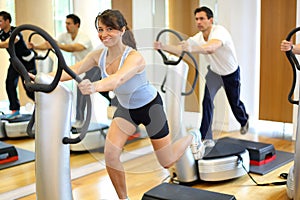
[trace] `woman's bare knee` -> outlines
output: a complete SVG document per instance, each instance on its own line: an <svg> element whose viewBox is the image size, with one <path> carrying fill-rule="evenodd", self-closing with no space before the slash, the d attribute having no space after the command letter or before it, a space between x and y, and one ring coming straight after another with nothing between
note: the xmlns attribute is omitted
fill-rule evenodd
<svg viewBox="0 0 300 200"><path fill-rule="evenodd" d="M162 165L161 163L161 165L164 169L168 169L174 165L174 162L171 163Z"/></svg>

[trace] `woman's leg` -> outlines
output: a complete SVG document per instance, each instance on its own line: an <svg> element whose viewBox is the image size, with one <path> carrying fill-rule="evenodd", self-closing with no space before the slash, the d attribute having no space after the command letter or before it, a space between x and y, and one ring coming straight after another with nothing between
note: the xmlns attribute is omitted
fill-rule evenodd
<svg viewBox="0 0 300 200"><path fill-rule="evenodd" d="M153 146L156 156L159 162L164 168L168 168L172 166L184 153L187 148L191 144L193 137L190 133L186 136L177 140L176 142L172 143L171 142L171 136L169 133L168 135L162 138L158 139L151 139L151 142Z"/></svg>
<svg viewBox="0 0 300 200"><path fill-rule="evenodd" d="M105 153L105 158L106 168L110 178L118 195L119 199L127 199L127 192L124 169L120 160L120 156L122 152L124 146L129 136L135 133L136 127L129 122L121 118L118 117L113 119L106 137L105 150L104 155Z"/></svg>

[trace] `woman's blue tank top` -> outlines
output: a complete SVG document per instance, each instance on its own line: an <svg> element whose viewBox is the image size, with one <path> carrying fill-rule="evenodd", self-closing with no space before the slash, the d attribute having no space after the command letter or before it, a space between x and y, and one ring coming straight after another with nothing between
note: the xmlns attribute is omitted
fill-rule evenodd
<svg viewBox="0 0 300 200"><path fill-rule="evenodd" d="M139 108L147 104L153 100L156 96L157 95L157 91L155 87L151 84L149 82L146 76L146 72L145 68L142 72L138 73L135 75L129 80L114 90L114 92L119 102L124 108L131 109ZM109 76L106 71L106 57L108 49L104 48L101 54L99 61L99 66L101 70L102 79L103 78L105 78ZM128 46L126 46L126 48L121 58L120 64L119 65L119 69L121 68L125 60L132 48Z"/></svg>

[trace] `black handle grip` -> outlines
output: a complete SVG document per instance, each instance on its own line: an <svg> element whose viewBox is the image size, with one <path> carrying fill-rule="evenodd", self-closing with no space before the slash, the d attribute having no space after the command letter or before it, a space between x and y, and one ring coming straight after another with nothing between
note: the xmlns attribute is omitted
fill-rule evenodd
<svg viewBox="0 0 300 200"><path fill-rule="evenodd" d="M182 92L181 95L185 95L183 96L190 95L194 90L198 79L199 73L199 69L198 64L196 60L193 55L189 52L183 51L177 61L169 60L168 59L166 55L161 50L157 50L162 57L163 59L164 64L169 65L176 65L180 63L186 53L190 58L191 58L194 64L195 68L195 74L191 90L187 92ZM173 30L169 29L163 29L163 30L159 32L156 38L156 41L159 41L160 38L163 33L168 32L172 33L181 41L183 41L183 39L179 33ZM166 80L166 75L161 86L161 91L165 93L166 92L164 88Z"/></svg>
<svg viewBox="0 0 300 200"><path fill-rule="evenodd" d="M299 105L299 100L293 100L293 98L292 98L295 88L297 76L296 69L300 70L299 62L298 61L294 53L293 53L292 50L285 52L288 59L292 67L293 74L293 78L292 85L290 91L288 95L288 100L291 104L295 104ZM290 41L293 35L300 30L300 27L297 27L290 32L286 38L287 41Z"/></svg>
<svg viewBox="0 0 300 200"><path fill-rule="evenodd" d="M34 52L35 56L35 59L38 60L44 60L48 57L50 52L53 51L51 52L55 53L52 49L48 49L45 55L43 56L39 56L37 52L33 49L30 49ZM32 32L29 36L28 41L31 42L32 37L37 34L40 34L37 32Z"/></svg>

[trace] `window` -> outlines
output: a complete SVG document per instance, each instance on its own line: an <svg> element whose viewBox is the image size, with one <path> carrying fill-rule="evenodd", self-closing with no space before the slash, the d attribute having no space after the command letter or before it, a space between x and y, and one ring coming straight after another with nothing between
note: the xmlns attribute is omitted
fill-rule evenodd
<svg viewBox="0 0 300 200"><path fill-rule="evenodd" d="M71 0L55 0L53 1L54 13L54 19L55 37L58 37L58 35L66 31L65 27L65 23L66 17L67 15L73 12L73 1ZM62 53L67 64L67 65L71 66L70 65L74 64L73 57L72 59L72 54L67 52L62 51Z"/></svg>
<svg viewBox="0 0 300 200"><path fill-rule="evenodd" d="M16 26L15 25L15 0L6 0L4 1L0 1L0 6L1 10L5 10L6 12L10 13L10 14L12 18L12 25Z"/></svg>

